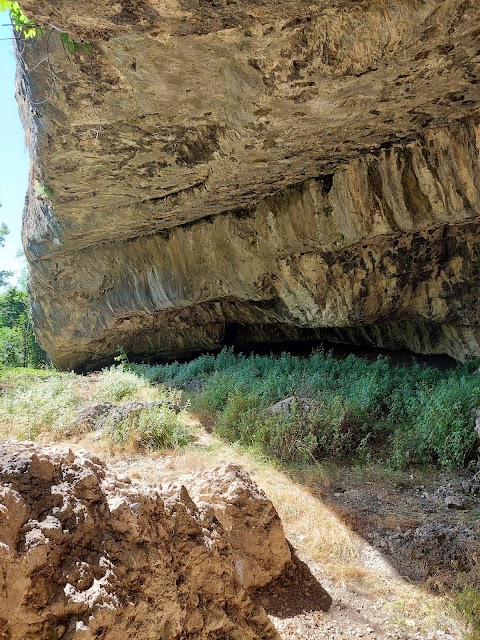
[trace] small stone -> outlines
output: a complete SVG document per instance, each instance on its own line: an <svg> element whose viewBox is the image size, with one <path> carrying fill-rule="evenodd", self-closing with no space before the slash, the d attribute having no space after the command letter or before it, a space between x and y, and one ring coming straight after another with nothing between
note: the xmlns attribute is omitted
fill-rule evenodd
<svg viewBox="0 0 480 640"><path fill-rule="evenodd" d="M445 505L450 509L458 509L460 510L465 508L465 502L463 498L457 494L453 494L451 495L447 495L445 499Z"/></svg>

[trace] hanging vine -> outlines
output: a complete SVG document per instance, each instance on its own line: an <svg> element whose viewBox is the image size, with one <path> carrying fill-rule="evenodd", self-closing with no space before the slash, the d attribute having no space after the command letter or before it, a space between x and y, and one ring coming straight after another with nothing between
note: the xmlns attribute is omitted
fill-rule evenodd
<svg viewBox="0 0 480 640"><path fill-rule="evenodd" d="M33 38L43 33L43 29L24 14L18 2L14 2L10 0L0 0L0 11L9 11L12 24L13 27L17 32L22 34L24 38L28 39Z"/></svg>

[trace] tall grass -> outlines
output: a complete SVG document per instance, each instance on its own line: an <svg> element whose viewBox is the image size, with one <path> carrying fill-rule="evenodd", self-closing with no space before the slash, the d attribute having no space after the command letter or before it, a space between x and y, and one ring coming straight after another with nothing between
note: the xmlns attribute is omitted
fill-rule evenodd
<svg viewBox="0 0 480 640"><path fill-rule="evenodd" d="M0 394L0 437L35 440L40 438L58 440L75 435L84 435L90 430L100 430L104 437L117 447L133 447L143 449L168 449L182 447L193 439L183 421L183 415L175 412L169 407L178 401L179 393L159 385L154 385L144 378L119 366L106 369L92 378L54 371L39 371L31 369L7 370L1 377L2 390ZM79 411L99 402L108 403L117 406L131 402L131 410L113 412L110 417L102 415L93 420L81 420Z"/></svg>
<svg viewBox="0 0 480 640"><path fill-rule="evenodd" d="M446 371L424 365L396 366L384 357L371 362L352 356L340 361L320 351L305 359L285 354L280 356L236 355L230 350L225 350L216 356L206 355L184 364L175 363L161 366L130 365L128 370L118 366L105 370L93 381L70 374L37 371L9 372L2 377L3 390L0 396L0 429L4 436L36 438L48 432L58 438L71 433L78 410L89 403L101 401L117 404L132 400L161 400L177 402L180 387L196 388L191 397L191 408L212 424L219 435L230 441L258 448L265 453L286 462L303 463L324 459L378 459L397 468L418 464L434 464L448 468L475 465L479 441L474 429L474 410L480 407L480 375L476 373L479 363L472 361ZM179 417L160 412L157 416L145 415L142 419L153 434L142 439L138 425L134 429L141 443L165 442L167 446L184 443L183 430L161 436L163 425L178 426ZM301 401L287 413L273 414L270 409L275 402L290 396L308 398L310 410L304 412ZM115 437L120 444L125 436L118 432Z"/></svg>
<svg viewBox="0 0 480 640"><path fill-rule="evenodd" d="M154 384L145 376L141 376L134 372L125 369L120 365L104 369L98 377L98 381L94 388L93 399L99 402L119 403L131 400L164 400L172 402L176 402L179 398L180 394L173 389L171 390L162 385Z"/></svg>
<svg viewBox="0 0 480 640"><path fill-rule="evenodd" d="M2 382L6 385L0 396L0 432L3 437L11 437L21 439L36 439L47 433L59 436L66 433L81 403L75 389L75 374L62 374L52 371L43 372L31 370L15 370L2 377Z"/></svg>
<svg viewBox="0 0 480 640"><path fill-rule="evenodd" d="M214 423L216 431L227 440L258 447L266 453L288 462L305 462L327 458L379 458L399 468L414 464L432 463L445 467L462 467L474 462L478 444L472 411L480 405L480 376L476 372L479 363L472 361L446 371L417 363L409 367L393 365L386 356L370 362L352 355L341 361L319 351L304 359L283 353L280 357L236 354L226 349L216 356L206 355L185 364L176 363L159 366L131 365L132 371L154 383L180 387L192 380L201 380L201 391L193 394L191 408ZM295 406L289 414L273 415L269 409L273 403L292 395L311 400L312 409L306 412Z"/></svg>
<svg viewBox="0 0 480 640"><path fill-rule="evenodd" d="M182 422L181 417L168 407L147 407L142 410L131 414L120 420L107 420L105 426L105 433L112 443L124 447L152 450L177 449L187 445L193 440L188 428Z"/></svg>
<svg viewBox="0 0 480 640"><path fill-rule="evenodd" d="M468 626L468 631L464 640L478 640L480 637L480 589L469 584L464 584L457 592L453 594L453 600L456 607L463 617Z"/></svg>

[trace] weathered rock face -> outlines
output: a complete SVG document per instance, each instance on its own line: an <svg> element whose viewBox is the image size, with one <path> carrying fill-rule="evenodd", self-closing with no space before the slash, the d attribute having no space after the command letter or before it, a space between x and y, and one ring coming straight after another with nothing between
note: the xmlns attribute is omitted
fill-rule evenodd
<svg viewBox="0 0 480 640"><path fill-rule="evenodd" d="M286 566L291 562L291 554L280 519L271 501L239 465L230 464L225 467L217 468L206 474L189 475L182 480L194 500L206 513L220 521L225 530L232 548L236 570L245 589L263 587L274 579L281 575Z"/></svg>
<svg viewBox="0 0 480 640"><path fill-rule="evenodd" d="M60 367L91 367L107 361L120 343L133 356L177 357L237 341L319 338L407 348L424 353L447 353L457 358L480 353L479 251L480 197L480 65L478 0L326 0L312 4L284 1L206 3L183 0L111 3L33 0L23 3L30 16L91 42L92 50L65 54L56 30L24 46L18 92L33 155L31 186L23 225L39 340Z"/></svg>
<svg viewBox="0 0 480 640"><path fill-rule="evenodd" d="M96 456L51 448L42 448L29 443L9 442L0 445L0 633L10 640L24 640L42 638L126 640L130 638L148 638L204 640L255 640L280 639L264 610L252 602L242 586L235 567L242 552L237 547L234 558L228 533L217 520L195 505L184 486L164 499L157 490L116 478ZM251 514L246 511L243 528L252 525ZM236 490L241 491L239 477L235 481ZM253 484L248 478L247 492Z"/></svg>

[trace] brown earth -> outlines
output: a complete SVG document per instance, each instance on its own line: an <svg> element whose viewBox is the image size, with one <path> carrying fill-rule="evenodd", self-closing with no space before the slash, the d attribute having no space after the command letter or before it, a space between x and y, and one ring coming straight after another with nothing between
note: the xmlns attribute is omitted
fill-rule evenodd
<svg viewBox="0 0 480 640"><path fill-rule="evenodd" d="M287 537L293 545L293 561L279 577L255 593L254 597L267 611L283 640L350 640L355 637L377 640L464 640L465 624L455 613L452 601L446 595L451 587L480 585L480 567L478 563L480 544L479 496L464 492L464 509L450 509L445 502L445 490L449 495L468 478L434 471L392 472L374 466L370 469L331 465L284 472L236 448L219 443L213 436L203 434L195 447L182 453L152 456L113 453L108 462L119 472L160 483L176 480L187 484L192 471L204 473L214 466L234 460L246 468L249 474L268 493L281 517ZM430 508L426 508L425 493L430 497Z"/></svg>
<svg viewBox="0 0 480 640"><path fill-rule="evenodd" d="M374 640L462 640L465 628L442 593L447 586L479 583L480 501L472 478L427 471L408 473L328 466L285 472L203 433L187 451L146 455L114 451L88 436L77 444L68 443L76 451L16 442L2 445L0 476L2 491L0 526L2 581L0 616L6 638L71 637L143 637L152 632L177 639L180 628L187 638L276 638L264 615L264 608L283 640L309 640L367 638ZM108 465L78 447L96 447L108 461ZM293 549L286 545L278 510ZM272 495L274 508L258 485ZM200 612L204 629L196 629Z"/></svg>

